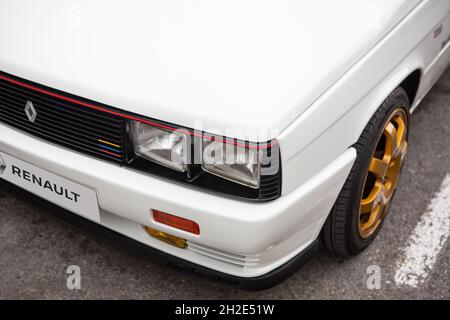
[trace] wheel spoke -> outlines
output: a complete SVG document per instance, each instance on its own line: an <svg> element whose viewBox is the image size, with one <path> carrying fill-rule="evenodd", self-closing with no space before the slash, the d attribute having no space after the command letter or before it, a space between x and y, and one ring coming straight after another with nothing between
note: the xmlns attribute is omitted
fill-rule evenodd
<svg viewBox="0 0 450 320"><path fill-rule="evenodd" d="M372 158L369 168L369 172L373 173L377 178L382 179L386 176L387 171L389 167L389 162L375 158Z"/></svg>
<svg viewBox="0 0 450 320"><path fill-rule="evenodd" d="M390 201L392 197L394 189L392 185L391 188L392 189L388 189L384 183L381 188L379 200L383 207L387 205Z"/></svg>
<svg viewBox="0 0 450 320"><path fill-rule="evenodd" d="M378 224L384 210L383 211L383 207L379 206L381 207L376 208L371 214L368 221L362 224L361 227L363 231L366 231L371 229Z"/></svg>
<svg viewBox="0 0 450 320"><path fill-rule="evenodd" d="M377 181L374 186L368 197L364 199L362 199L361 204L361 213L366 214L366 213L370 213L377 207L380 202L382 189L383 189L382 183L381 183Z"/></svg>
<svg viewBox="0 0 450 320"><path fill-rule="evenodd" d="M395 121L396 122L398 127L397 130L397 140L398 140L400 144L405 141L406 141L407 135L407 130L406 125L402 118L400 116L396 118Z"/></svg>
<svg viewBox="0 0 450 320"><path fill-rule="evenodd" d="M384 130L384 133L386 137L386 144L387 142L386 149L386 153L391 157L393 156L398 147L398 141L397 130L395 126L390 121Z"/></svg>

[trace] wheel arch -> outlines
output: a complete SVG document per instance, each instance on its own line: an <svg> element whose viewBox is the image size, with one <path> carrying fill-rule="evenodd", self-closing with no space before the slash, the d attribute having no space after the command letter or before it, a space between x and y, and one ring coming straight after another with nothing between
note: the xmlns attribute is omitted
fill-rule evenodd
<svg viewBox="0 0 450 320"><path fill-rule="evenodd" d="M292 129L285 131L279 140L282 152L284 171L283 195L288 194L297 188L300 181L307 181L356 143L370 120L386 99L395 89L403 84L408 86L406 90L410 96L417 100L417 94L422 74L421 59L412 59L406 60L395 68L380 81L376 83L351 106L339 106L343 114L330 126L325 128L322 123L311 127L315 120L323 116L328 116L326 108L311 109L301 122L294 123ZM303 148L298 147L298 141L311 134L308 130L319 131L318 127L322 128L316 137L309 137L309 143ZM296 172L295 178L291 175L287 175L286 172ZM299 167L309 169L298 171Z"/></svg>
<svg viewBox="0 0 450 320"><path fill-rule="evenodd" d="M360 119L355 123L358 123L347 137L347 147L352 148L355 144L372 118L383 104L386 99L399 87L403 88L408 96L409 102L410 112L417 98L420 87L423 74L423 69L417 64L414 68L407 64L405 64L398 67L376 86L344 117L340 120L345 124L340 127L349 126L352 120Z"/></svg>
<svg viewBox="0 0 450 320"><path fill-rule="evenodd" d="M399 67L394 71L372 90L368 94L359 104L366 112L360 115L363 119L359 122L360 124L353 139L354 141L349 146L349 147L358 140L364 129L371 119L386 99L396 88L401 87L405 90L408 96L410 104L409 108L412 108L417 98L423 74L423 68L419 65L404 65ZM359 108L356 106L355 110Z"/></svg>
<svg viewBox="0 0 450 320"><path fill-rule="evenodd" d="M421 80L422 76L422 71L421 69L417 69L411 73L400 85L406 92L408 95L409 101L411 106L413 106L417 97L417 95Z"/></svg>

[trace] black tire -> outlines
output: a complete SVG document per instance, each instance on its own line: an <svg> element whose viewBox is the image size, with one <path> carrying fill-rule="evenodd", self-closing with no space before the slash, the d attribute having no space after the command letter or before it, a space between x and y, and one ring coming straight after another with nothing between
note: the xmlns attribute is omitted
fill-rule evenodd
<svg viewBox="0 0 450 320"><path fill-rule="evenodd" d="M368 170L372 156L383 132L385 123L396 110L400 107L405 109L408 116L409 114L410 105L407 93L403 88L399 87L387 98L368 123L357 143L353 146L357 152L357 158L340 194L323 228L321 236L323 244L328 250L335 254L343 256L351 256L359 254L371 244L381 228L382 223L378 228L369 238L364 239L360 236L359 229L359 215L360 201L365 183Z"/></svg>

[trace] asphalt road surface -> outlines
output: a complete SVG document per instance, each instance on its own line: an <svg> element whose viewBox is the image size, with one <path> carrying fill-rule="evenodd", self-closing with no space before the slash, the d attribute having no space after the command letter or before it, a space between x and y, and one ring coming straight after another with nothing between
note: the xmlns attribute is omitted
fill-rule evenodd
<svg viewBox="0 0 450 320"><path fill-rule="evenodd" d="M412 118L412 128L408 158L390 216L375 243L362 255L349 259L336 258L322 251L304 267L282 284L270 290L255 293L241 291L207 279L203 279L168 268L156 263L147 257L112 239L115 235L98 235L81 226L62 217L65 212L51 205L46 204L8 184L0 183L0 299L7 299L236 299L426 299L450 299L450 247L448 237L449 230L450 168L450 71L449 69ZM71 265L78 265L81 271L81 290L71 290L67 288L67 268ZM420 277L412 280L401 276L409 270L414 270ZM380 274L381 283L368 277Z"/></svg>

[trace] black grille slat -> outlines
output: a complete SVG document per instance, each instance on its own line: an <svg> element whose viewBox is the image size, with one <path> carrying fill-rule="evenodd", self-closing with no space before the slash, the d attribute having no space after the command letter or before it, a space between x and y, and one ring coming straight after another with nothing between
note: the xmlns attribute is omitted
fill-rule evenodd
<svg viewBox="0 0 450 320"><path fill-rule="evenodd" d="M61 99L32 90L27 88L23 88L6 82L3 82L0 78L2 88L7 89L4 87L10 88L14 94L14 95L18 95L20 93L25 94L26 97L30 96L47 101L50 105L57 104L62 106L66 108L71 108L76 110L81 113L85 113L89 114L96 113L98 119L102 119L103 118L109 121L120 123L122 120L121 118L109 113L101 111L77 104ZM31 99L26 98L30 101Z"/></svg>
<svg viewBox="0 0 450 320"><path fill-rule="evenodd" d="M42 127L44 124L49 125L44 128L49 128L57 131L56 133L60 134L67 135L67 132L70 132L69 138L73 136L86 139L94 139L94 141L100 138L100 139L105 136L99 136L99 133L85 132L79 130L75 131L73 130L74 128L69 126L69 127L62 125L61 127L60 123L56 122L49 117L47 118L41 117L39 120L38 117L33 125L29 124L30 126L35 127ZM25 123L29 123L26 116L24 112L20 112L19 110L13 110L11 105L2 102L2 98L0 96L0 103L3 108L10 110L11 115L15 115L19 121L24 121ZM115 138L115 140L111 139L108 141L119 143L121 142L121 138ZM40 115L38 108L37 107L38 113Z"/></svg>
<svg viewBox="0 0 450 320"><path fill-rule="evenodd" d="M269 184L264 182L264 190L271 190L279 187L279 182L277 181Z"/></svg>
<svg viewBox="0 0 450 320"><path fill-rule="evenodd" d="M115 138L116 139L121 139L122 135L117 134L117 128L111 128L100 125L96 123L89 122L89 119L82 119L78 118L74 115L70 114L66 114L59 112L54 108L53 110L37 102L34 105L39 114L45 115L44 118L48 116L58 120L59 121L63 121L69 125L86 129L90 131L95 131L95 134L106 134ZM0 100L7 102L13 107L15 108L20 112L24 114L23 108L19 108L18 105L20 106L25 105L27 100L18 102L10 97L2 96L0 91Z"/></svg>
<svg viewBox="0 0 450 320"><path fill-rule="evenodd" d="M83 147L87 150L95 151L101 148L95 145L92 141L88 141L85 139L80 139L76 137L70 137L70 138L66 135L53 129L50 129L46 127L38 126L31 127L23 124L21 120L4 114L0 114L0 118L4 119L14 126L17 126L26 131L31 133L35 133L37 135L45 135L50 137L54 136L54 139L63 142L67 144L73 144L78 146Z"/></svg>
<svg viewBox="0 0 450 320"><path fill-rule="evenodd" d="M57 116L51 114L47 114L41 110L39 105L36 107L38 114L42 114L45 116L44 120L38 119L35 121L38 123L41 121L45 123L51 124L55 124L55 121L60 121L61 126L69 130L71 125L75 126L80 133L84 133L86 135L97 136L98 138L102 138L111 142L119 144L122 142L122 135L115 135L106 130L102 132L99 127L99 129L94 130L94 128L89 128L85 125L77 124L74 122L70 122L64 119L57 119Z"/></svg>
<svg viewBox="0 0 450 320"><path fill-rule="evenodd" d="M264 190L260 193L263 194L270 194L279 190L279 188L277 185L276 187L268 188L264 188Z"/></svg>
<svg viewBox="0 0 450 320"><path fill-rule="evenodd" d="M88 120L86 121L90 122L94 122L104 126L115 128L120 127L123 120L119 118L119 122L116 122L118 117L112 115L108 115L101 117L92 118L93 112L100 112L96 110L91 110L85 107L77 106L77 109L61 102L51 100L45 97L40 97L30 93L30 97L23 93L15 93L13 90L9 91L5 89L0 86L0 94L5 93L4 95L9 97L17 99L21 99L20 103L25 103L29 100L38 102L42 105L45 106L54 112L58 112L72 114ZM6 95L6 91L8 94Z"/></svg>
<svg viewBox="0 0 450 320"><path fill-rule="evenodd" d="M101 132L106 130L112 134L118 136L122 136L117 134L118 130L122 126L118 126L114 128L110 126L105 126L91 121L87 118L82 117L82 119L76 118L76 114L60 112L56 110L52 110L46 106L39 103L35 104L43 113L59 117L66 120L66 121L70 121L76 125L84 127L89 126L97 128L97 130Z"/></svg>
<svg viewBox="0 0 450 320"><path fill-rule="evenodd" d="M53 135L57 136L59 141L64 141L69 144L73 142L75 144L82 146L90 147L94 151L99 149L98 144L95 143L95 141L82 138L74 136L68 137L65 133L52 128L45 127L41 126L35 126L32 128L29 126L22 124L20 119L14 118L8 115L3 115L3 113L0 117L5 117L8 121L13 123L23 129L37 134L43 134L48 132L50 136Z"/></svg>
<svg viewBox="0 0 450 320"><path fill-rule="evenodd" d="M55 143L62 145L69 148L84 152L95 155L98 157L111 159L112 160L117 161L118 158L105 154L104 154L97 149L91 148L81 144L74 141L69 142L68 140L60 139L54 135L43 133L41 129L37 129L30 130L30 128L23 125L14 120L12 120L6 116L0 113L0 121L10 126L23 130L23 131L34 135L39 138Z"/></svg>
<svg viewBox="0 0 450 320"><path fill-rule="evenodd" d="M272 148L272 147L267 150L267 152L263 152L263 164L270 163L270 165L264 165L262 166L264 174L262 174L260 183L259 196L259 200L270 200L278 198L281 194L281 167L279 159L279 156L275 157L271 157L270 155L275 152L278 156L279 152L278 148Z"/></svg>
<svg viewBox="0 0 450 320"><path fill-rule="evenodd" d="M65 130L69 131L74 135L82 138L84 137L91 138L94 136L101 139L102 138L114 143L120 144L122 140L122 136L112 136L107 133L93 132L89 129L84 126L81 128L74 124L67 123L64 119L58 119L52 115L45 114L45 118L41 116L36 119L34 126L41 126L42 124L46 124L50 126L50 128L62 128ZM24 112L19 110L8 104L3 101L3 97L0 96L0 104L2 104L3 108L9 109L12 113L17 114L18 117L24 121L28 121ZM40 116L42 113L39 107L35 106L37 111ZM74 131L74 126L78 130ZM64 131L61 132L64 133Z"/></svg>
<svg viewBox="0 0 450 320"><path fill-rule="evenodd" d="M119 116L84 106L23 87L0 79L0 122L23 131L39 138L94 157L123 164L124 158L124 144L123 139L125 120ZM25 113L26 102L31 100L37 112L37 117L34 123L30 122ZM106 141L119 146L115 147L108 144L99 143L99 139Z"/></svg>
<svg viewBox="0 0 450 320"><path fill-rule="evenodd" d="M46 97L41 97L33 93L16 92L3 88L0 83L0 94L11 99L15 99L19 107L20 107L29 100L36 104L47 107L51 111L57 113L71 114L82 118L82 121L95 122L105 127L111 127L112 129L116 129L121 126L123 119L114 115L111 115L94 109L90 109L87 107L70 105L61 100L55 101ZM99 117L99 112L102 117Z"/></svg>

